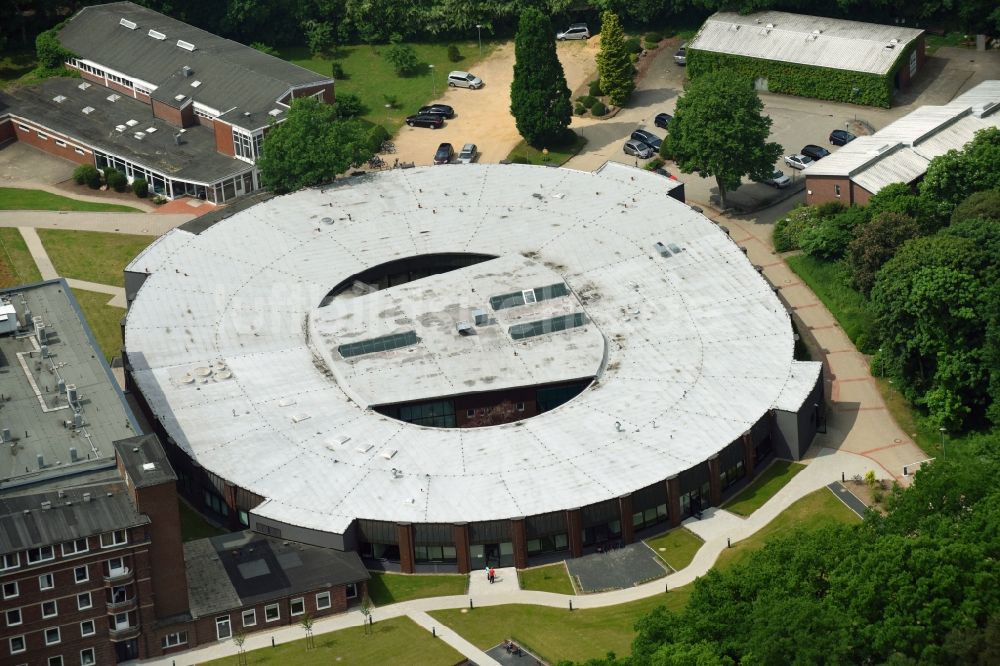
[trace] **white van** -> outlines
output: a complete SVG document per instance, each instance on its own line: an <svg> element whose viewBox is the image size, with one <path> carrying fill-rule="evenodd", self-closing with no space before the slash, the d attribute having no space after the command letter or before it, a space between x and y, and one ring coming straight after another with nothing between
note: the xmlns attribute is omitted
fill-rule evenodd
<svg viewBox="0 0 1000 666"><path fill-rule="evenodd" d="M448 85L451 87L463 87L473 89L481 88L484 84L480 78L470 73L462 71L451 71L448 76Z"/></svg>

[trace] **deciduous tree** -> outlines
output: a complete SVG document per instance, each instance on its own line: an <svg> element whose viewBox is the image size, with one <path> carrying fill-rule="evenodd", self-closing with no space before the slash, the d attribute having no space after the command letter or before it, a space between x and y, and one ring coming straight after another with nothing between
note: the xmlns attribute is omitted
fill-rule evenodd
<svg viewBox="0 0 1000 666"><path fill-rule="evenodd" d="M895 212L885 212L874 217L862 228L848 246L848 261L851 268L851 276L854 286L865 295L869 295L875 282L878 270L895 255L899 248L907 241L918 236L919 230L913 218Z"/></svg>
<svg viewBox="0 0 1000 666"><path fill-rule="evenodd" d="M529 8L522 13L515 42L515 60L513 81L511 85L511 110L519 133L531 146L544 147L565 143L572 114L570 95L562 66L557 57L551 22L539 9Z"/></svg>

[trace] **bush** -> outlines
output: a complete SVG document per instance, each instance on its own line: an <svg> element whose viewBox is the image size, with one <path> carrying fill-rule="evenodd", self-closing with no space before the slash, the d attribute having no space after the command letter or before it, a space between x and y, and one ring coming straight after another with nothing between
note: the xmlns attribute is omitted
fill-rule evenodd
<svg viewBox="0 0 1000 666"><path fill-rule="evenodd" d="M417 72L420 63L416 54L412 47L408 44L394 43L388 49L385 56L386 60L392 65L397 76L410 76Z"/></svg>
<svg viewBox="0 0 1000 666"><path fill-rule="evenodd" d="M583 96L579 99L579 103L588 109L592 108L599 100L592 96L588 95Z"/></svg>
<svg viewBox="0 0 1000 666"><path fill-rule="evenodd" d="M607 109L605 105L599 100L595 100L594 104L590 108L591 113L593 116L600 117L606 115Z"/></svg>
<svg viewBox="0 0 1000 666"><path fill-rule="evenodd" d="M807 230L819 225L821 219L816 208L803 206L792 210L787 217L777 222L773 232L773 241L776 252L784 252L800 249L801 236Z"/></svg>
<svg viewBox="0 0 1000 666"><path fill-rule="evenodd" d="M92 164L85 164L77 167L73 173L73 178L77 184L88 184L88 185L96 179L97 187L99 187L101 176L99 171Z"/></svg>
<svg viewBox="0 0 1000 666"><path fill-rule="evenodd" d="M450 62L456 63L462 60L462 57L459 50L457 46L453 44L449 44L447 48L447 56Z"/></svg>
<svg viewBox="0 0 1000 666"><path fill-rule="evenodd" d="M599 80L594 80L596 81L592 81L588 84L589 92L590 97L598 97L603 94L601 89Z"/></svg>
<svg viewBox="0 0 1000 666"><path fill-rule="evenodd" d="M389 108L394 109L398 107L398 97L395 95L382 94L384 99Z"/></svg>
<svg viewBox="0 0 1000 666"><path fill-rule="evenodd" d="M360 116L367 112L367 109L358 96L351 93L341 93L336 96L336 100L334 106L334 111L338 119L348 119Z"/></svg>
<svg viewBox="0 0 1000 666"><path fill-rule="evenodd" d="M280 57L279 52L274 48L262 42L253 42L249 45L253 48L263 53L276 57Z"/></svg>
<svg viewBox="0 0 1000 666"><path fill-rule="evenodd" d="M57 35L62 23L49 30L39 33L35 41L36 55L40 68L44 70L57 70L62 68L65 61L73 55L62 46Z"/></svg>
<svg viewBox="0 0 1000 666"><path fill-rule="evenodd" d="M581 116L587 112L587 108L583 105L578 103L574 109L574 114Z"/></svg>
<svg viewBox="0 0 1000 666"><path fill-rule="evenodd" d="M641 45L639 37L631 37L624 40L624 45L626 52L630 53L635 54L641 53L643 49Z"/></svg>
<svg viewBox="0 0 1000 666"><path fill-rule="evenodd" d="M644 41L655 45L662 41L664 37L660 32L651 31L646 33L644 37Z"/></svg>
<svg viewBox="0 0 1000 666"><path fill-rule="evenodd" d="M645 166L646 169L651 171L661 167L666 163L661 157L655 157L648 162Z"/></svg>
<svg viewBox="0 0 1000 666"><path fill-rule="evenodd" d="M147 198L149 191L148 183L145 179L137 178L133 182L131 187L136 196L140 198Z"/></svg>
<svg viewBox="0 0 1000 666"><path fill-rule="evenodd" d="M368 144L372 152L376 153L380 152L383 143L391 139L391 134L383 125L375 125L369 130L368 137Z"/></svg>
<svg viewBox="0 0 1000 666"><path fill-rule="evenodd" d="M515 164L528 164L530 163L528 159L525 155L518 154L511 157L509 161Z"/></svg>
<svg viewBox="0 0 1000 666"><path fill-rule="evenodd" d="M104 173L106 183L109 188L122 193L128 187L128 183L126 175L119 171L111 169L107 169Z"/></svg>
<svg viewBox="0 0 1000 666"><path fill-rule="evenodd" d="M331 65L331 74L334 79L345 80L349 78L346 74L341 63L339 62L333 62Z"/></svg>

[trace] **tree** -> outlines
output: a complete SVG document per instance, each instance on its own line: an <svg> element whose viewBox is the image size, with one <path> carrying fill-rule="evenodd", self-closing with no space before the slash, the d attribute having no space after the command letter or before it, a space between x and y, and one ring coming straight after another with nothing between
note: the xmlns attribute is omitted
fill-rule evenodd
<svg viewBox="0 0 1000 666"><path fill-rule="evenodd" d="M864 225L848 246L848 262L851 269L851 276L854 286L865 295L869 295L874 284L878 270L893 257L900 247L907 241L919 235L919 230L915 221L910 217L895 212L886 212L877 215Z"/></svg>
<svg viewBox="0 0 1000 666"><path fill-rule="evenodd" d="M1000 189L992 189L974 193L957 205L952 213L951 220L952 225L973 219L979 219L1000 222Z"/></svg>
<svg viewBox="0 0 1000 666"><path fill-rule="evenodd" d="M966 144L961 151L952 150L930 161L920 188L920 196L933 204L938 215L947 219L955 207L973 193L1000 187L1000 128L987 128L977 132L973 140Z"/></svg>
<svg viewBox="0 0 1000 666"><path fill-rule="evenodd" d="M303 629L306 635L306 645L307 649L311 649L315 648L315 645L313 632L314 620L310 614L306 613L301 619L299 623L301 628Z"/></svg>
<svg viewBox="0 0 1000 666"><path fill-rule="evenodd" d="M58 32L61 25L40 33L35 39L36 55L40 68L44 70L57 70L63 67L64 62L73 55L64 48L58 38Z"/></svg>
<svg viewBox="0 0 1000 666"><path fill-rule="evenodd" d="M761 114L763 104L748 79L735 79L727 72L709 72L688 83L684 94L678 99L676 109L665 144L666 149L683 173L697 172L702 177L715 176L721 203L725 209L727 192L738 188L744 176L760 181L766 180L774 172L774 164L782 152L780 144L767 141L772 119Z"/></svg>
<svg viewBox="0 0 1000 666"><path fill-rule="evenodd" d="M551 22L547 16L537 9L528 7L521 15L515 42L515 60L513 80L511 87L511 112L515 119L517 129L528 144L538 147L565 144L572 113L570 95L562 66L557 57Z"/></svg>
<svg viewBox="0 0 1000 666"><path fill-rule="evenodd" d="M245 632L241 630L233 634L232 638L233 642L238 648L238 666L247 666L247 658L245 650L245 643L247 636Z"/></svg>
<svg viewBox="0 0 1000 666"><path fill-rule="evenodd" d="M294 99L285 122L273 125L264 138L262 154L257 164L265 184L280 193L333 180L336 174L344 172L349 166L363 161L371 155L366 128L357 120L338 120L334 107L311 97Z"/></svg>
<svg viewBox="0 0 1000 666"><path fill-rule="evenodd" d="M250 46L255 49L263 53L276 57L280 57L279 52L274 48L262 42L253 42Z"/></svg>
<svg viewBox="0 0 1000 666"><path fill-rule="evenodd" d="M306 20L302 26L310 52L315 56L330 52L335 45L335 39L333 27L330 23L324 21L310 20Z"/></svg>
<svg viewBox="0 0 1000 666"><path fill-rule="evenodd" d="M393 66L395 73L399 76L409 76L415 73L419 67L419 60L413 48L408 44L403 44L397 38L388 49L385 56L386 60Z"/></svg>
<svg viewBox="0 0 1000 666"><path fill-rule="evenodd" d="M611 11L602 12L601 44L597 59L599 78L602 91L609 96L610 103L618 107L624 105L635 88L634 71L629 52L626 48L625 36L617 14Z"/></svg>

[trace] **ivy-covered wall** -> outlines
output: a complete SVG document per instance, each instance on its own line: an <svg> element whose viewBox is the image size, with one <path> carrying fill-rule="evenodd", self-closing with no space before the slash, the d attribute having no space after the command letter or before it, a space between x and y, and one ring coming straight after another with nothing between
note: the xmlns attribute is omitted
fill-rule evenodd
<svg viewBox="0 0 1000 666"><path fill-rule="evenodd" d="M722 70L733 75L740 75L752 79L767 78L769 92L888 108L891 106L894 76L899 67L909 63L909 54L916 45L912 43L902 51L887 75L879 75L790 63L690 49L686 50L688 75L694 78L707 71Z"/></svg>

